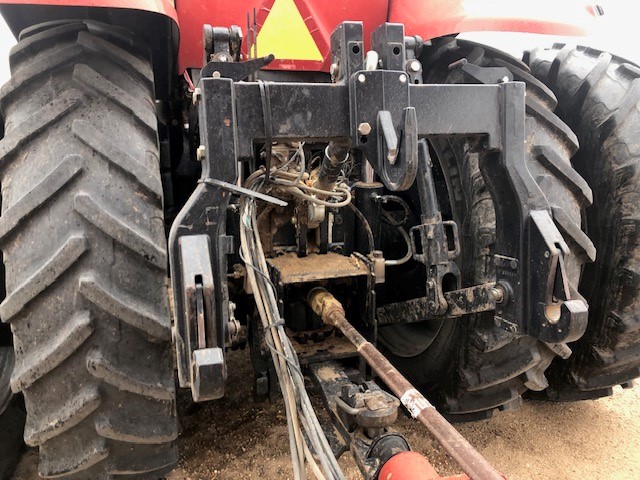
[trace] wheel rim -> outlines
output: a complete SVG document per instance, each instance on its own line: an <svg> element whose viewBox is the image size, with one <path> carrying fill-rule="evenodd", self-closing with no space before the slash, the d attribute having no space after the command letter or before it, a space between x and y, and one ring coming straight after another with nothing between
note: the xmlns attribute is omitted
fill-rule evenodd
<svg viewBox="0 0 640 480"><path fill-rule="evenodd" d="M397 326L384 327L379 330L379 341L396 356L407 358L415 357L426 351L433 343L442 329L445 320L429 320L418 324L396 325Z"/></svg>

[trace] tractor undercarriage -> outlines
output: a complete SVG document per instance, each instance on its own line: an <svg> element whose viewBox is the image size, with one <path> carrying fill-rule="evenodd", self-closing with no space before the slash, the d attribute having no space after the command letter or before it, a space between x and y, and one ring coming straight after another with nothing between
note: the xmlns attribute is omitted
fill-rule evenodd
<svg viewBox="0 0 640 480"><path fill-rule="evenodd" d="M380 330L410 324L441 326L474 313L493 312L493 324L508 335L527 335L552 347L580 338L587 324L587 305L569 281L568 246L552 218L550 204L526 164L525 83L517 82L508 67L481 67L463 60L448 66L469 80L470 84L422 84L419 38L405 37L402 25L384 24L372 33L373 50L364 55L362 24L344 21L332 34L332 83L267 82L256 78L256 72L273 58L239 59L241 36L238 29L204 28L208 62L192 95L198 114L202 178L172 225L169 243L180 386L191 389L195 402L223 397L226 377L224 349L250 342L255 373L254 391L257 398L272 396L279 380L284 397L293 396L288 412L291 436L296 437L296 410L302 414L311 454L293 439L293 459L321 457L328 441L313 437L315 414L309 411L302 373L312 376L323 395L340 435L324 454L332 458L350 448L366 478L375 478L390 449L403 450L407 441L388 432L400 402L371 382L382 366L357 360L363 353L337 325L326 321L310 299L319 288L342 301L344 311L367 341L388 346L394 334L380 335ZM429 140L466 139L495 205L495 280L476 285L463 281L457 261L461 239L457 222L439 206L448 199L438 183ZM499 478L493 469L476 470L462 457L457 458L472 478ZM386 382L416 418L412 405L428 400L399 392ZM414 271L403 280L392 271L411 262ZM339 478L335 465L320 463L327 476ZM423 345L414 342L413 348L425 350L434 339L428 335ZM396 236L383 235L383 222Z"/></svg>

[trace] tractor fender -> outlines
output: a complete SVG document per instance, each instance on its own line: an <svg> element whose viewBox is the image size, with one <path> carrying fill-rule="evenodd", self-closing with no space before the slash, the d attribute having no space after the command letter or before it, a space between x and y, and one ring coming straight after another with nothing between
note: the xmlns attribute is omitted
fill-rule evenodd
<svg viewBox="0 0 640 480"><path fill-rule="evenodd" d="M0 0L0 5L34 5L49 6L72 7L105 8L139 10L163 15L169 17L177 24L178 22L178 17L174 1L172 0Z"/></svg>
<svg viewBox="0 0 640 480"><path fill-rule="evenodd" d="M388 22L405 24L405 35L418 35L427 40L447 35L469 32L492 31L520 32L569 36L588 36L593 29L596 18L603 13L601 8L581 0L538 0L534 2L526 2L506 0L390 0Z"/></svg>
<svg viewBox="0 0 640 480"><path fill-rule="evenodd" d="M172 0L0 0L0 13L16 38L23 29L38 24L52 21L73 19L90 20L107 23L127 29L143 39L151 46L156 89L156 97L163 100L169 99L177 73L177 56L179 41L178 15Z"/></svg>

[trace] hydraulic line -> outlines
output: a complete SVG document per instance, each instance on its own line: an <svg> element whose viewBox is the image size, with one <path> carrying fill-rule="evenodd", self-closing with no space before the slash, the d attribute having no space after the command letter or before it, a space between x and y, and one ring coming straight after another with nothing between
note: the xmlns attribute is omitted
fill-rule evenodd
<svg viewBox="0 0 640 480"><path fill-rule="evenodd" d="M371 367L381 379L401 401L409 411L411 415L425 425L429 431L445 450L462 468L472 480L504 480L504 478L435 408L418 390L414 388L377 348L363 337L346 319L344 309L339 301L325 289L320 286L311 290L308 295L308 302L314 312L322 318L323 322L339 329L354 345L361 356Z"/></svg>
<svg viewBox="0 0 640 480"><path fill-rule="evenodd" d="M349 158L349 152L351 145L351 141L330 141L325 150L324 158L322 163L316 180L314 186L321 190L332 191L335 186L338 182L339 175Z"/></svg>

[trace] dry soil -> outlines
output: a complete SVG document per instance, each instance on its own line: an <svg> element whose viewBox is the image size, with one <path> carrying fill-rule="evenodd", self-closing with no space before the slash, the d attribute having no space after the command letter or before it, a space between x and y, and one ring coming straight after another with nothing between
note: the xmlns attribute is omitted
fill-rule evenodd
<svg viewBox="0 0 640 480"><path fill-rule="evenodd" d="M567 404L528 401L518 410L499 413L489 420L457 425L458 429L509 479L527 480L554 479L640 480L640 386L625 390L616 387L614 396L598 400ZM292 477L288 453L288 444L283 406L279 401L273 404L254 404L251 395L251 374L248 352L230 352L230 373L227 396L222 400L196 406L190 402L188 392L181 392L179 400L181 462L167 480L258 479L287 479ZM427 455L441 475L460 473L458 468L437 446L423 427L406 418L401 418L396 427L405 433L413 448ZM14 476L15 480L37 480L37 451L31 450L25 456ZM345 455L340 461L348 480L360 478L354 462Z"/></svg>

